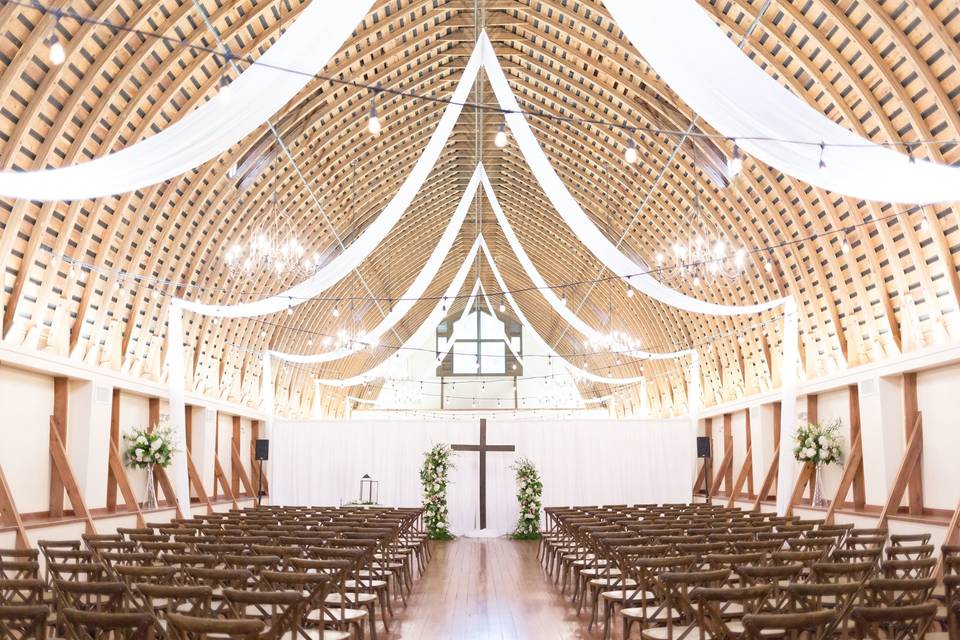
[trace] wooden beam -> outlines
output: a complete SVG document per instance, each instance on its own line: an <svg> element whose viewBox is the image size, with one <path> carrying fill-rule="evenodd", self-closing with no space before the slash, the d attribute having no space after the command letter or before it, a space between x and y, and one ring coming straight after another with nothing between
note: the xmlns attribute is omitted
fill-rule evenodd
<svg viewBox="0 0 960 640"><path fill-rule="evenodd" d="M17 507L11 490L1 466L0 469L0 517L5 526L11 526L15 527L16 540L16 547L22 549L30 548L31 545Z"/></svg>
<svg viewBox="0 0 960 640"><path fill-rule="evenodd" d="M94 522L87 508L68 457L64 442L61 436L61 428L56 417L51 415L49 428L50 436L50 450L52 461L63 484L63 489L69 498L75 514L86 521L86 533L96 533ZM63 515L61 507L60 518Z"/></svg>
<svg viewBox="0 0 960 640"><path fill-rule="evenodd" d="M916 419L896 476L894 484L878 520L877 526L882 527L886 526L889 515L897 512L914 470L918 468L922 454L922 414L918 411Z"/></svg>
<svg viewBox="0 0 960 640"><path fill-rule="evenodd" d="M747 495L752 499L754 495L754 481L753 466L752 443L752 432L751 413L749 408L744 410L745 422L745 439L747 451L744 465L749 464L750 470L746 477L747 481Z"/></svg>
<svg viewBox="0 0 960 640"><path fill-rule="evenodd" d="M834 496L830 503L825 516L825 522L831 525L834 521L834 516L836 509L842 505L848 492L858 473L862 476L863 475L861 434L858 432L854 440L851 445L844 467L842 475Z"/></svg>
<svg viewBox="0 0 960 640"><path fill-rule="evenodd" d="M755 512L760 512L762 501L766 499L775 485L778 475L778 466L780 447L780 427L782 406L780 401L776 401L773 406L773 422L774 450L772 458L764 477L764 479L754 501L752 509Z"/></svg>
<svg viewBox="0 0 960 640"><path fill-rule="evenodd" d="M728 500L727 505L728 509L734 507L734 501L737 495L740 493L748 475L752 475L752 447L746 451L746 459L739 472Z"/></svg>
<svg viewBox="0 0 960 640"><path fill-rule="evenodd" d="M702 459L699 470L697 475L693 486L694 495L697 495L700 491L702 485L704 485L704 494L706 494L705 479L706 475L706 468L708 459Z"/></svg>
<svg viewBox="0 0 960 640"><path fill-rule="evenodd" d="M903 373L904 415L905 441L911 438L913 429L919 424L917 420L918 410L917 385L917 376L916 372ZM911 471L908 481L908 508L910 515L921 515L923 511L922 468L922 456Z"/></svg>
<svg viewBox="0 0 960 640"><path fill-rule="evenodd" d="M234 443L232 447L232 469L235 473L234 474L242 484L244 488L249 496L256 497L256 490L246 470L243 466L238 444ZM234 495L240 496L239 485Z"/></svg>
<svg viewBox="0 0 960 640"><path fill-rule="evenodd" d="M125 506L135 513L138 527L145 527L145 521L139 504L134 494L124 467L121 454L117 443L110 441L108 448L108 465L110 476L114 478L115 485L114 492L118 487L124 500ZM116 511L116 494L114 494L114 503L110 510Z"/></svg>
<svg viewBox="0 0 960 640"><path fill-rule="evenodd" d="M848 386L848 407L850 427L850 439L852 444L855 441L859 442L861 435L861 420L859 402L859 388L857 384L853 384ZM857 467L853 479L853 501L855 509L863 509L866 504L864 466L862 463L862 445L860 448L861 463Z"/></svg>
<svg viewBox="0 0 960 640"><path fill-rule="evenodd" d="M267 476L259 474L260 462L256 460L256 442L260 435L261 422L258 420L252 420L251 423L250 462L251 460L251 475L256 474L262 491L266 494L269 494L268 481Z"/></svg>
<svg viewBox="0 0 960 640"><path fill-rule="evenodd" d="M112 393L112 399L110 423L110 429L108 449L111 450L119 446L120 436L120 388L113 388ZM126 476L122 469L122 463L120 472L116 471L108 455L108 469L106 503L106 508L111 511L116 510L117 502L118 479L121 475Z"/></svg>
<svg viewBox="0 0 960 640"><path fill-rule="evenodd" d="M732 414L726 412L723 417L724 439L724 446L725 452L731 451L730 462L723 471L722 477L725 489L728 493L732 494L731 490L734 478L733 475L733 456L734 442L732 426Z"/></svg>
<svg viewBox="0 0 960 640"><path fill-rule="evenodd" d="M960 542L960 501L953 513L946 530L943 544L950 545L954 545ZM940 553L935 573L935 575L939 577L943 575L944 558L944 554Z"/></svg>
<svg viewBox="0 0 960 640"><path fill-rule="evenodd" d="M231 501L234 509L238 507L235 495L232 492L230 484L220 462L218 455L215 455L214 472L215 477L214 490L214 496L216 496L216 485L218 481L225 494Z"/></svg>
<svg viewBox="0 0 960 640"><path fill-rule="evenodd" d="M710 457L704 459L705 469L706 496L709 502L716 483L714 481L715 476L714 472L713 441L713 420L710 418L705 421L704 427L705 431L705 436L709 439L710 447Z"/></svg>
<svg viewBox="0 0 960 640"><path fill-rule="evenodd" d="M69 381L67 377L54 377L54 385L53 420L50 424L55 424L61 442L65 443L67 439L68 415ZM51 450L51 461L49 495L49 510L51 518L61 518L64 513L64 500L65 482L57 465L53 464L53 454Z"/></svg>
<svg viewBox="0 0 960 640"><path fill-rule="evenodd" d="M808 394L806 397L806 410L808 423L813 423L818 422L819 418L818 413L818 398L816 394ZM815 487L815 482L808 482L808 498L811 503L813 502Z"/></svg>
<svg viewBox="0 0 960 640"><path fill-rule="evenodd" d="M718 480L715 484L711 485L709 497L713 497L716 496L719 490L720 480L726 478L732 466L733 448L731 447L725 449L724 455L718 468L716 475ZM724 479L725 489L729 492L732 483L727 483Z"/></svg>
<svg viewBox="0 0 960 640"><path fill-rule="evenodd" d="M188 473L190 482L200 501L205 504L208 514L213 513L214 509L213 505L203 485L202 479L193 461L192 454L188 451L186 456L188 467Z"/></svg>
<svg viewBox="0 0 960 640"><path fill-rule="evenodd" d="M241 482L240 477L240 471L243 469L241 464L238 468L241 427L241 420L240 416L234 415L232 418L232 431L231 450L232 454L231 475L231 490L236 497L241 494L240 487Z"/></svg>
<svg viewBox="0 0 960 640"><path fill-rule="evenodd" d="M813 476L813 465L809 463L805 463L800 470L794 489L787 507L785 516L792 516L794 507L799 501L807 484L811 483Z"/></svg>

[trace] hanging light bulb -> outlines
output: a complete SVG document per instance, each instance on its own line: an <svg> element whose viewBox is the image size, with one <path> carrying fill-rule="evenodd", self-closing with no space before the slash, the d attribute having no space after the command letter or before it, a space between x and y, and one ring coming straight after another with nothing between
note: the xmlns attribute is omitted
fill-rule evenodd
<svg viewBox="0 0 960 640"><path fill-rule="evenodd" d="M624 158L627 163L631 165L635 164L638 160L638 155L635 143L631 137L628 141L627 147L624 154Z"/></svg>
<svg viewBox="0 0 960 640"><path fill-rule="evenodd" d="M727 168L727 174L729 179L732 180L738 176L742 170L743 161L738 146L734 143L733 153L732 157L728 159Z"/></svg>
<svg viewBox="0 0 960 640"><path fill-rule="evenodd" d="M772 264L768 259L764 264L764 270L768 273L772 272Z"/></svg>
<svg viewBox="0 0 960 640"><path fill-rule="evenodd" d="M53 34L46 40L49 47L49 61L54 65L59 65L64 62L66 57L64 48L56 34Z"/></svg>
<svg viewBox="0 0 960 640"><path fill-rule="evenodd" d="M504 311L505 313L505 305L503 301L501 300L499 304L499 312L503 313Z"/></svg>
<svg viewBox="0 0 960 640"><path fill-rule="evenodd" d="M293 310L292 299L289 299L288 301L287 314L288 316L293 314Z"/></svg>
<svg viewBox="0 0 960 640"><path fill-rule="evenodd" d="M340 312L337 306L335 306L332 312L333 317L337 318L340 314Z"/></svg>
<svg viewBox="0 0 960 640"><path fill-rule="evenodd" d="M370 134L376 135L381 131L382 127L381 123L377 115L376 108L376 96L379 90L380 89L376 89L371 100L371 107L369 113L367 127Z"/></svg>
<svg viewBox="0 0 960 640"><path fill-rule="evenodd" d="M628 282L627 287L627 294L628 298L633 298L635 294L633 288Z"/></svg>
<svg viewBox="0 0 960 640"><path fill-rule="evenodd" d="M230 81L226 74L220 76L219 85L219 89L218 93L221 98L226 104L230 104L233 99L233 93Z"/></svg>
<svg viewBox="0 0 960 640"><path fill-rule="evenodd" d="M567 303L567 299L565 295L561 298L561 304L565 307Z"/></svg>
<svg viewBox="0 0 960 640"><path fill-rule="evenodd" d="M848 254L850 250L850 246L847 240L844 240L841 247L842 254L846 255L847 254Z"/></svg>
<svg viewBox="0 0 960 640"><path fill-rule="evenodd" d="M930 227L930 224L927 218L923 217L920 223L920 230L925 233L929 231Z"/></svg>
<svg viewBox="0 0 960 640"><path fill-rule="evenodd" d="M507 145L508 141L506 130L504 125L500 123L497 133L495 137L495 144L497 148L503 148Z"/></svg>

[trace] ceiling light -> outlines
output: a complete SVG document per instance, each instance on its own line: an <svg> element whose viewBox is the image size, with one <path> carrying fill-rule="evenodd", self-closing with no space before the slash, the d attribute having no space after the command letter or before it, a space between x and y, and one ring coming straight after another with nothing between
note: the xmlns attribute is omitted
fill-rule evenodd
<svg viewBox="0 0 960 640"><path fill-rule="evenodd" d="M59 65L64 62L66 57L64 48L56 35L52 35L48 38L47 43L49 46L49 61L54 65Z"/></svg>
<svg viewBox="0 0 960 640"><path fill-rule="evenodd" d="M504 125L500 123L497 133L495 137L495 145L499 148L503 148L507 145L508 141L507 134Z"/></svg>
<svg viewBox="0 0 960 640"><path fill-rule="evenodd" d="M627 148L626 148L624 156L625 160L628 164L635 164L638 160L638 155L637 151L636 146L632 138L628 140Z"/></svg>
<svg viewBox="0 0 960 640"><path fill-rule="evenodd" d="M332 312L333 317L339 317L340 313L339 309L335 306Z"/></svg>
<svg viewBox="0 0 960 640"><path fill-rule="evenodd" d="M369 112L367 127L369 133L375 135L381 131L382 125L377 115L375 105L372 105Z"/></svg>

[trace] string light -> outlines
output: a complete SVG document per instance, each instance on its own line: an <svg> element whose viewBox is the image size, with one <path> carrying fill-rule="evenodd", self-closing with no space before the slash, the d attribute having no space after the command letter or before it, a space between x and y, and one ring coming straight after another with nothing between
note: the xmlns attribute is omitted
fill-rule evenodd
<svg viewBox="0 0 960 640"><path fill-rule="evenodd" d="M504 124L500 124L497 132L495 138L495 145L499 148L503 148L507 146L508 140L507 135Z"/></svg>
<svg viewBox="0 0 960 640"><path fill-rule="evenodd" d="M46 40L49 47L48 58L52 65L61 65L65 60L66 56L64 48L56 34L53 34Z"/></svg>
<svg viewBox="0 0 960 640"><path fill-rule="evenodd" d="M374 92L374 94L371 100L371 107L369 113L367 124L368 133L375 135L381 131L382 125L376 111L376 96L379 91L378 87Z"/></svg>
<svg viewBox="0 0 960 640"><path fill-rule="evenodd" d="M292 299L288 299L288 306L286 312L288 316L293 315L293 308Z"/></svg>
<svg viewBox="0 0 960 640"><path fill-rule="evenodd" d="M338 307L336 306L332 309L332 314L334 318L336 318L340 316L340 312Z"/></svg>

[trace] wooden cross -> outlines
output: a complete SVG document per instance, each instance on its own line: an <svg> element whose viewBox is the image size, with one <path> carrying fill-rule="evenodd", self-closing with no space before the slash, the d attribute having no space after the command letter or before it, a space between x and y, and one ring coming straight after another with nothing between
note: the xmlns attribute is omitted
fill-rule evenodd
<svg viewBox="0 0 960 640"><path fill-rule="evenodd" d="M495 452L511 452L515 451L515 445L488 445L486 441L486 419L480 419L480 441L479 445L467 444L454 444L450 446L452 450L459 451L478 452L480 457L479 460L479 497L480 529L486 529L486 454L488 451Z"/></svg>

